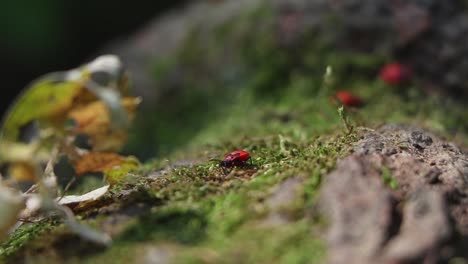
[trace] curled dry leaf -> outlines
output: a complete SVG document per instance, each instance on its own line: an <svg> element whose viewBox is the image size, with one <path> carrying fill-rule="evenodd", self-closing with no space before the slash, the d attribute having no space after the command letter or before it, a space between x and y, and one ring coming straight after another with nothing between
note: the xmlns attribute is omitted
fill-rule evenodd
<svg viewBox="0 0 468 264"><path fill-rule="evenodd" d="M74 169L77 175L81 175L88 172L102 172L106 181L112 185L116 184L122 180L130 171L136 170L140 167L140 163L136 157L132 156L125 157L115 153L111 152L89 152L73 162Z"/></svg>
<svg viewBox="0 0 468 264"><path fill-rule="evenodd" d="M74 122L76 126L71 130L76 134L85 134L89 136L92 149L96 151L115 151L121 148L121 147L125 142L127 138L126 130L122 129L113 129L111 114L106 104L101 101L96 101L91 103L74 109L68 114L68 118ZM127 112L128 118L133 119L137 107L140 102L140 99L135 97L126 97L121 100L121 105Z"/></svg>
<svg viewBox="0 0 468 264"><path fill-rule="evenodd" d="M121 156L118 154L110 152L90 152L80 157L77 161L76 159L73 163L74 168L77 175L81 175L88 172L102 172L115 166L119 165L125 161L125 157Z"/></svg>
<svg viewBox="0 0 468 264"><path fill-rule="evenodd" d="M73 195L65 196L61 198L57 198L57 200L60 205L64 205L76 210L81 209L85 207L90 207L94 205L104 194L106 194L109 188L109 184L105 186L101 187L90 192L86 193L82 195Z"/></svg>

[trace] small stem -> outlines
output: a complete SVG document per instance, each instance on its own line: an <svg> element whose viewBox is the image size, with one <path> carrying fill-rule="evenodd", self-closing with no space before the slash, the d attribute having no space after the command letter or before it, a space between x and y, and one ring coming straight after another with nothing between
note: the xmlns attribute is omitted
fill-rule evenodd
<svg viewBox="0 0 468 264"><path fill-rule="evenodd" d="M342 106L338 108L338 111L340 118L344 124L347 130L348 134L351 134L353 131L353 126L350 124L348 119L345 113L344 108L343 106Z"/></svg>

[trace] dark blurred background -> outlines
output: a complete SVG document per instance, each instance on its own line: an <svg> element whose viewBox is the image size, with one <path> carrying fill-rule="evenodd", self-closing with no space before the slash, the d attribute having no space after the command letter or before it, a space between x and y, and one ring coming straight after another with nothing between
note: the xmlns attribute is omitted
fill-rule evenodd
<svg viewBox="0 0 468 264"><path fill-rule="evenodd" d="M183 3L185 0L165 0L153 1L149 0L131 1L117 1L105 0L99 1L89 0L71 1L53 0L31 1L7 1L0 1L0 62L2 95L0 105L2 114L19 91L34 79L48 72L72 68L84 62L90 58L101 48L109 42L122 38L135 31L157 15Z"/></svg>

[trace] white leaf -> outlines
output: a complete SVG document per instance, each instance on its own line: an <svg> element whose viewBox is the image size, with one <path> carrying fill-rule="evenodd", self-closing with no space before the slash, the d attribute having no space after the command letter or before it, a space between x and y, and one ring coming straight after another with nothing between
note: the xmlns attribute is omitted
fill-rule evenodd
<svg viewBox="0 0 468 264"><path fill-rule="evenodd" d="M59 204L61 205L65 205L78 203L97 200L99 198L104 195L107 191L109 187L109 185L107 185L82 195L73 195L65 196L60 199L60 198L61 197L57 198Z"/></svg>

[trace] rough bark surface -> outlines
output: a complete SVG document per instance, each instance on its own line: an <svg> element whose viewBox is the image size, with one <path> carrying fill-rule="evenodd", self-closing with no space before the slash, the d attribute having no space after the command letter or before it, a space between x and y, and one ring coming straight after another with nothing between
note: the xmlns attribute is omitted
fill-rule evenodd
<svg viewBox="0 0 468 264"><path fill-rule="evenodd" d="M365 135L355 146L355 153L338 162L337 168L326 177L321 198L321 204L332 223L328 233L329 263L444 263L457 256L467 256L461 248L465 247L468 234L468 155L453 144L445 141L426 131L412 127L393 125L387 125ZM384 177L390 177L399 184L394 190L385 184Z"/></svg>

